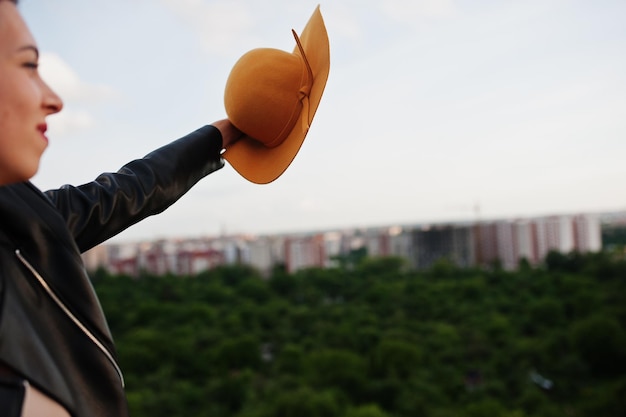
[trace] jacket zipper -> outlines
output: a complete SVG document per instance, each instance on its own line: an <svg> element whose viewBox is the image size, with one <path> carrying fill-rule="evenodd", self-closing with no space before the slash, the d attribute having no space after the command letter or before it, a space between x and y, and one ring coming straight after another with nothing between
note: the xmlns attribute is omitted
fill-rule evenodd
<svg viewBox="0 0 626 417"><path fill-rule="evenodd" d="M87 328L69 309L58 297L50 287L46 281L24 257L21 253L19 249L15 249L15 254L21 262L34 276L49 296L65 314L98 348L107 358L114 367L120 379L122 387L125 385L123 375L119 366L109 351Z"/></svg>

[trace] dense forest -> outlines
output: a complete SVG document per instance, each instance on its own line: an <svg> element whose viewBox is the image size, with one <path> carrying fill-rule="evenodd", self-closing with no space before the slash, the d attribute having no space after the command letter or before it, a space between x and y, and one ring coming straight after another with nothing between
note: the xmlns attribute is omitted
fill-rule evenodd
<svg viewBox="0 0 626 417"><path fill-rule="evenodd" d="M289 274L278 266L268 278L245 266L224 266L193 276L143 276L136 278L109 275L102 270L91 274L117 344L120 361L125 374L128 400L133 417L186 416L203 417L430 417L626 416L626 260L607 253L565 255L553 252L536 268L523 261L514 273L495 266L482 269L459 269L443 259L427 271L409 271L400 258L349 258L335 269L308 269Z"/></svg>

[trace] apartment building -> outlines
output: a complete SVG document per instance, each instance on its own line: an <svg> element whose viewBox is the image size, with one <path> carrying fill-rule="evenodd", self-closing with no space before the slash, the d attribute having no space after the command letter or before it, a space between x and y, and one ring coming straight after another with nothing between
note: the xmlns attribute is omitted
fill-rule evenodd
<svg viewBox="0 0 626 417"><path fill-rule="evenodd" d="M473 265L475 261L474 231L472 226L466 225L440 225L436 226L429 226L416 229L411 232L411 255L409 260L415 269L425 269L430 267L438 260L444 258L461 267L465 267Z"/></svg>

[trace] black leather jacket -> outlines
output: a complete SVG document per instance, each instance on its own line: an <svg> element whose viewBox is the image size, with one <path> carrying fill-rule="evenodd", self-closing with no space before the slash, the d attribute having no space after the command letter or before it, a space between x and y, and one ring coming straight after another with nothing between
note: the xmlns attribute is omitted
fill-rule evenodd
<svg viewBox="0 0 626 417"><path fill-rule="evenodd" d="M43 193L29 182L0 187L0 359L32 384L65 407L75 417L121 417L129 415L123 386L123 377L116 360L114 344L104 316L81 259L81 253L99 244L146 217L161 212L182 196L201 178L223 167L224 163L220 156L222 142L219 130L212 126L206 126L125 166L116 173L102 174L93 182L77 187L67 186Z"/></svg>

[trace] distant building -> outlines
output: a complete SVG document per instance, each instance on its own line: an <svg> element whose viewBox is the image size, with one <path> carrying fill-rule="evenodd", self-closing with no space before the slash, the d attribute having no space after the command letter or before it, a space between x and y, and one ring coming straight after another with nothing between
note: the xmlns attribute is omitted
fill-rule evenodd
<svg viewBox="0 0 626 417"><path fill-rule="evenodd" d="M364 246L367 250L367 255L373 257L380 257L389 256L391 253L391 237L388 229L385 228L381 229L372 229L363 233Z"/></svg>
<svg viewBox="0 0 626 417"><path fill-rule="evenodd" d="M411 259L412 247L411 243L412 239L411 233L403 228L399 227L392 227L388 229L389 237L389 253L391 256L395 256L403 258L407 260Z"/></svg>
<svg viewBox="0 0 626 417"><path fill-rule="evenodd" d="M517 231L514 223L509 221L496 222L497 255L502 267L509 270L514 269L518 263L518 252Z"/></svg>
<svg viewBox="0 0 626 417"><path fill-rule="evenodd" d="M573 225L571 216L550 216L536 219L537 229L538 255L539 259L544 259L548 252L553 251L557 251L561 253L568 253L575 249Z"/></svg>
<svg viewBox="0 0 626 417"><path fill-rule="evenodd" d="M281 236L264 236L254 239L248 240L249 264L258 270L264 275L267 276L276 265L285 264L285 237Z"/></svg>
<svg viewBox="0 0 626 417"><path fill-rule="evenodd" d="M592 215L579 215L574 217L573 221L574 233L573 231L574 245L577 250L582 253L589 252L596 252L602 250L602 235L600 219L596 216Z"/></svg>
<svg viewBox="0 0 626 417"><path fill-rule="evenodd" d="M94 271L99 268L105 266L109 264L109 251L107 246L103 245L99 245L84 253L82 256L85 267L88 271Z"/></svg>
<svg viewBox="0 0 626 417"><path fill-rule="evenodd" d="M517 264L512 266L516 268L520 260L525 259L532 265L534 265L540 262L536 248L536 228L533 222L525 219L523 220L517 220L515 224L516 226L517 254Z"/></svg>
<svg viewBox="0 0 626 417"><path fill-rule="evenodd" d="M469 226L444 225L446 226L440 226L428 227L412 231L412 246L411 263L417 269L423 269L431 267L435 262L441 259L447 259L456 265L463 267L474 265L475 261L473 240L474 240L473 228Z"/></svg>
<svg viewBox="0 0 626 417"><path fill-rule="evenodd" d="M484 222L480 223L477 223L474 227L475 264L482 266L486 266L491 265L499 259L498 246L498 237L496 224L492 222Z"/></svg>
<svg viewBox="0 0 626 417"><path fill-rule="evenodd" d="M323 242L324 247L323 248L324 257L323 264L326 268L334 267L338 266L338 261L335 259L340 255L345 253L346 242L345 235L339 232L328 232L324 233Z"/></svg>
<svg viewBox="0 0 626 417"><path fill-rule="evenodd" d="M206 249L202 250L183 250L177 253L176 275L195 275L201 272L209 270L224 264L224 255L222 252L212 249Z"/></svg>
<svg viewBox="0 0 626 417"><path fill-rule="evenodd" d="M539 264L551 250L567 253L575 250L582 253L602 250L601 222L598 216L582 214L478 222L474 224L449 224L342 230L323 232L260 236L224 236L200 239L163 240L133 244L101 245L83 254L86 267L91 271L103 266L111 273L138 276L142 271L157 275L169 273L186 275L195 274L219 265L238 264L250 265L266 276L276 265L284 265L288 273L311 267L326 268L339 266L339 260L361 250L371 257L398 256L406 259L409 266L415 269L428 269L438 260L444 258L460 267L501 265L505 269L512 270L518 267L520 260L526 259L533 265Z"/></svg>
<svg viewBox="0 0 626 417"><path fill-rule="evenodd" d="M293 237L285 239L285 262L286 270L291 273L301 269L312 267L323 267L326 259L324 248L324 238L322 234L315 234L308 236Z"/></svg>

